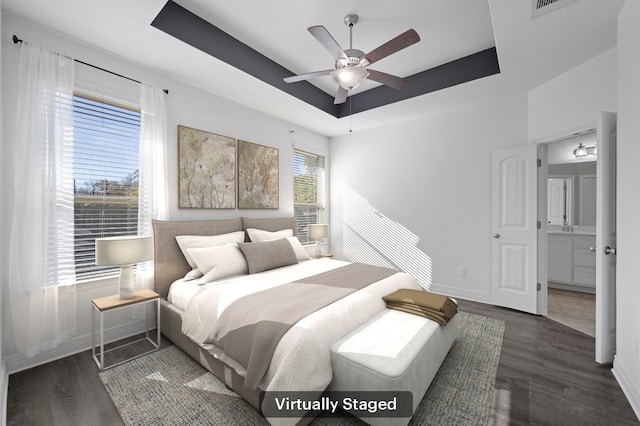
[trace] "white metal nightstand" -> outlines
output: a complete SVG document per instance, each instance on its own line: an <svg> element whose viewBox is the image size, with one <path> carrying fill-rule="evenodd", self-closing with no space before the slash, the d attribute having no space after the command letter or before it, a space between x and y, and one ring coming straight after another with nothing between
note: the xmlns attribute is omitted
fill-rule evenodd
<svg viewBox="0 0 640 426"><path fill-rule="evenodd" d="M159 349L161 337L160 318L160 295L153 291L148 289L144 289L135 292L134 297L127 299L120 299L119 295L108 296L92 300L92 357L100 369L110 368L130 360L142 356ZM149 303L156 302L156 332L157 334L155 343L150 337L149 318L149 309L145 309L146 328L145 337L113 348L106 351L104 349L104 316L105 312L111 311L136 305ZM105 367L104 358L105 352L110 352L144 340L146 340L153 345L153 349ZM96 313L99 317L99 327L100 331L99 348L99 352L96 352Z"/></svg>

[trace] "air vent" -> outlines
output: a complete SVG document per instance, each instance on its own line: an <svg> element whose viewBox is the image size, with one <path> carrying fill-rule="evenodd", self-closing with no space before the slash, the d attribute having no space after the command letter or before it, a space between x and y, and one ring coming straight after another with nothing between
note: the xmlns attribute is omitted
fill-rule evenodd
<svg viewBox="0 0 640 426"><path fill-rule="evenodd" d="M568 6L576 2L578 0L532 0L532 7L531 18L533 19L543 15L557 10Z"/></svg>

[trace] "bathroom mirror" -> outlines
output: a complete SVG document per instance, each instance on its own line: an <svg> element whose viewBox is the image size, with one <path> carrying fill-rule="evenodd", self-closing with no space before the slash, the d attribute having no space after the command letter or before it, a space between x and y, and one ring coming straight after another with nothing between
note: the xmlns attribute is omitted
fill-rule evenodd
<svg viewBox="0 0 640 426"><path fill-rule="evenodd" d="M547 218L548 224L555 225L574 225L573 204L574 197L573 196L574 180L573 176L549 176L547 183L547 193L548 197L547 210Z"/></svg>
<svg viewBox="0 0 640 426"><path fill-rule="evenodd" d="M549 165L547 191L548 202L547 209L547 220L550 225L595 226L596 198L596 161L578 163Z"/></svg>

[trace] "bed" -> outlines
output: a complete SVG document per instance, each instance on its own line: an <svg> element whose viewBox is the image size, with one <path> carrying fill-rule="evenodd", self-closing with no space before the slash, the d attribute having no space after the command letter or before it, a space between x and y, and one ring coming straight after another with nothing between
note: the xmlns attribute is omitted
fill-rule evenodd
<svg viewBox="0 0 640 426"><path fill-rule="evenodd" d="M400 272L376 277L375 273L369 278L373 282L361 284L363 288L347 292L333 301L329 301L282 332L281 337L262 373L255 376L253 367L238 363L218 346L219 333L197 326L205 321L222 322L225 307L245 295L255 292L281 291L288 285L294 285L310 276L321 278L348 270L355 266L345 262L329 259L305 259L298 253L297 262L263 270L250 274L232 274L210 282L205 279L202 285L182 280L193 268L193 259L187 261L175 237L180 236L219 236L235 234L241 231L246 242L249 230L259 230L266 234L289 230L292 236L297 235L295 218L262 219L237 218L228 220L202 221L154 221L155 271L155 291L161 295L161 315L162 333L260 411L260 396L263 391L323 391L332 380L330 346L386 309L382 297L400 288L421 289L415 277ZM245 250L257 250L261 243L236 243ZM295 423L296 419L267 419L272 423ZM247 257L248 269L256 263ZM363 275L357 269L354 275ZM188 250L194 255L199 252Z"/></svg>

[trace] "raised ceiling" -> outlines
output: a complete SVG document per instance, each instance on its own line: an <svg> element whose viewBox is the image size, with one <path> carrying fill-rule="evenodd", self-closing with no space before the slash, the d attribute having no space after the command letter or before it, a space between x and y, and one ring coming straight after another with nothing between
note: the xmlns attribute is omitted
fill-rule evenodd
<svg viewBox="0 0 640 426"><path fill-rule="evenodd" d="M318 80L332 83L328 86L329 94L323 92L313 85L316 79L288 84L282 78L294 75L290 70L261 53L236 39L208 21L176 3L169 0L152 23L153 26L200 50L233 66L327 113L339 118L407 99L498 73L499 66L494 46L470 54L463 51L462 56L449 62L439 64L432 68L421 70L411 75L401 75L407 82L401 91L382 85L375 87L373 80L365 80L367 84L345 104L334 105L333 100L337 84L329 77ZM419 49L412 49L410 53L418 60L425 57ZM471 45L482 49L482 43L475 39ZM491 34L490 27L487 22L485 33ZM325 63L332 63L334 59L326 60L326 53L323 57ZM343 51L352 47L348 44L344 44ZM367 52L379 46L368 47ZM325 64L323 70L333 67ZM388 63L395 58L385 58Z"/></svg>
<svg viewBox="0 0 640 426"><path fill-rule="evenodd" d="M397 123L440 110L498 97L523 93L615 46L617 14L624 0L580 0L572 5L531 20L531 2L524 0L401 0L392 2L381 0L327 0L320 2L302 2L298 0L245 1L178 0L177 4L210 23L232 37L295 74L330 68L334 65L331 56L306 30L308 26L323 24L343 47L349 46L348 29L343 22L344 15L357 12L361 19L354 31L353 46L366 52L410 28L414 28L422 38L420 42L377 63L376 69L405 78L495 46L500 67L500 73L382 105L345 117L344 112L334 115L190 45L152 26L153 21L166 4L166 0L85 0L2 0L3 10L143 65L178 80L300 126L331 136ZM332 99L337 86L329 76L313 80L314 87ZM354 94L354 107L359 96L375 90L377 85L367 80Z"/></svg>

